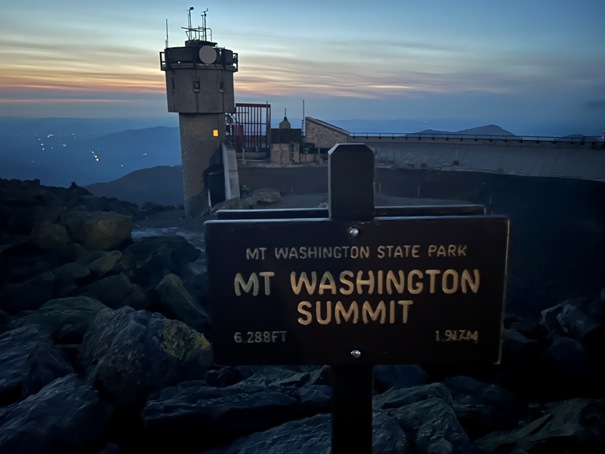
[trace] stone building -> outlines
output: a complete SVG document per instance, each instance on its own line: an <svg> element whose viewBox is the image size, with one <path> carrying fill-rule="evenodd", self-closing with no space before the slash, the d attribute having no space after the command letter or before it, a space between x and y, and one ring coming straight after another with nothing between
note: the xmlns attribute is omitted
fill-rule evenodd
<svg viewBox="0 0 605 454"><path fill-rule="evenodd" d="M317 119L307 116L305 119L305 144L313 144L316 149L321 152L326 152L336 144L349 142L350 134L348 131Z"/></svg>

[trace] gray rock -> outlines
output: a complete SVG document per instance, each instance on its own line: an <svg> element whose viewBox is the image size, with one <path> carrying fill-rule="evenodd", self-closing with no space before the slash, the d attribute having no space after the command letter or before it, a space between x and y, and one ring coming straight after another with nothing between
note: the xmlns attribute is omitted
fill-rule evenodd
<svg viewBox="0 0 605 454"><path fill-rule="evenodd" d="M89 269L75 262L71 262L61 266L54 271L55 273L54 292L56 295L63 296L67 295L78 288L78 282L89 276L91 273Z"/></svg>
<svg viewBox="0 0 605 454"><path fill-rule="evenodd" d="M15 454L28 454L33 452L46 453L73 453L90 452L105 429L111 414L111 408L100 400L97 392L90 386L85 384L76 375L72 374L53 381L37 393L28 397L22 401L0 409L0 452Z"/></svg>
<svg viewBox="0 0 605 454"><path fill-rule="evenodd" d="M173 273L169 273L163 277L161 281L156 285L155 289L157 297L155 302L158 311L170 318L175 318L184 322L198 331L202 332L206 332L209 326L209 316L205 309L191 296L184 286L180 277Z"/></svg>
<svg viewBox="0 0 605 454"><path fill-rule="evenodd" d="M280 192L274 189L266 188L262 188L254 191L250 199L256 203L261 204L270 204L278 202L281 200L281 196Z"/></svg>
<svg viewBox="0 0 605 454"><path fill-rule="evenodd" d="M133 220L132 216L106 211L95 211L91 212L81 211L72 211L65 214L61 217L61 223L64 225L72 240L79 243L87 249L92 250L111 250L116 248L123 243L132 239L131 234L133 226Z"/></svg>
<svg viewBox="0 0 605 454"><path fill-rule="evenodd" d="M471 439L479 438L491 431L509 429L513 428L526 413L526 406L521 399L509 391L499 386L482 382L471 377L459 376L451 378L446 378L442 383L449 389L452 396L452 406L460 423Z"/></svg>
<svg viewBox="0 0 605 454"><path fill-rule="evenodd" d="M10 284L0 287L0 308L10 314L15 314L24 310L34 310L53 297L53 293L55 278L53 271L46 271L23 282Z"/></svg>
<svg viewBox="0 0 605 454"><path fill-rule="evenodd" d="M289 394L296 398L300 405L300 412L306 415L312 415L318 413L325 413L330 411L332 407L332 387L327 385L308 385L296 388Z"/></svg>
<svg viewBox="0 0 605 454"><path fill-rule="evenodd" d="M409 365L377 365L373 367L375 383L378 388L383 391L393 388L406 387L410 387L428 383L428 375L419 365Z"/></svg>
<svg viewBox="0 0 605 454"><path fill-rule="evenodd" d="M44 202L37 198L29 198L26 196L20 198L18 202L20 206L14 207L7 213L7 218L6 225L12 233L27 235L38 225L42 223L55 223L58 219L61 213L65 212L65 207L54 205L45 206L40 204Z"/></svg>
<svg viewBox="0 0 605 454"><path fill-rule="evenodd" d="M515 329L506 329L503 336L502 359L505 363L528 361L536 358L539 353L541 346L540 342L538 340L529 338L523 333Z"/></svg>
<svg viewBox="0 0 605 454"><path fill-rule="evenodd" d="M41 331L48 334L56 344L79 344L99 311L108 307L99 301L85 296L77 296L50 300L45 303L36 311L24 312L15 317L11 326L20 327L31 325L38 325Z"/></svg>
<svg viewBox="0 0 605 454"><path fill-rule="evenodd" d="M86 260L81 260L80 262L89 269L92 274L97 277L102 277L116 269L123 255L121 251L116 250L105 252L99 252L93 253L92 257L87 257Z"/></svg>
<svg viewBox="0 0 605 454"><path fill-rule="evenodd" d="M605 451L605 399L595 400L578 398L550 403L544 406L540 415L520 428L508 431L497 431L487 435L475 441L475 448L478 453L512 452L516 449L526 452L596 453Z"/></svg>
<svg viewBox="0 0 605 454"><path fill-rule="evenodd" d="M605 320L605 303L602 299L590 300L586 298L575 298L566 300L559 304L550 308L543 310L541 314L541 322L552 336L566 336L576 340L582 342L586 334L603 324L603 320Z"/></svg>
<svg viewBox="0 0 605 454"><path fill-rule="evenodd" d="M148 307L149 302L145 294L141 288L130 280L128 276L122 273L117 275L110 275L98 280L83 288L78 292L82 295L96 299L111 308L117 309L121 307L128 306L138 309L144 309Z"/></svg>
<svg viewBox="0 0 605 454"><path fill-rule="evenodd" d="M208 454L255 454L259 453L286 454L331 454L331 415L317 415L312 417L296 421L291 421L262 432L255 433L246 437L241 438L226 446L216 450L209 451Z"/></svg>
<svg viewBox="0 0 605 454"><path fill-rule="evenodd" d="M472 452L472 445L466 433L459 423L452 406L440 398L428 398L399 408L388 411L389 415L394 418L407 435L414 445L417 452L446 454L451 453L464 454Z"/></svg>
<svg viewBox="0 0 605 454"><path fill-rule="evenodd" d="M0 406L16 402L32 394L36 393L43 387L57 378L73 373L73 368L67 359L59 349L53 345L49 336L41 331L35 326L25 326L5 332L0 337L0 396Z"/></svg>
<svg viewBox="0 0 605 454"><path fill-rule="evenodd" d="M257 433L244 437L221 449L207 452L209 454L255 454L259 453L286 454L328 454L332 452L331 427L331 415L317 415L312 417L286 423L263 432ZM411 454L416 452L404 433L393 419L384 413L374 414L372 426L372 452L384 454Z"/></svg>
<svg viewBox="0 0 605 454"><path fill-rule="evenodd" d="M382 409L399 408L421 401L429 399L439 399L451 404L452 402L452 397L447 387L440 383L433 383L429 384L408 388L393 388L380 395L375 396L373 405L375 410Z"/></svg>
<svg viewBox="0 0 605 454"><path fill-rule="evenodd" d="M299 387L308 384L329 384L329 376L330 372L328 368L320 368L313 366L292 366L288 367L280 366L249 366L245 368L241 367L239 369L244 372L245 377L241 382L250 385L275 386L294 386Z"/></svg>
<svg viewBox="0 0 605 454"><path fill-rule="evenodd" d="M33 228L30 234L30 238L35 245L44 250L49 250L62 248L71 242L71 240L64 226L46 221L45 221Z"/></svg>
<svg viewBox="0 0 605 454"><path fill-rule="evenodd" d="M100 311L85 335L80 348L79 362L89 383L95 384L105 399L121 407L142 406L148 396L164 387L173 385L183 380L201 378L212 363L212 356L210 344L203 335L179 321L167 319L159 314L145 311L136 311L128 306L114 311L107 309Z"/></svg>
<svg viewBox="0 0 605 454"><path fill-rule="evenodd" d="M198 259L202 251L197 249L181 236L156 236L142 238L127 247L123 252L123 265L128 271L128 275L134 282L144 286L154 287L166 273L173 273L182 277L190 273L189 264Z"/></svg>
<svg viewBox="0 0 605 454"><path fill-rule="evenodd" d="M172 387L163 389L148 400L141 413L142 422L151 436L157 436L162 439L171 439L171 443L180 441L195 445L197 438L205 443L225 441L241 435L268 429L276 425L301 416L297 399L291 396L282 388L268 388L263 386L239 384L224 388L205 387L203 382L194 381L181 383Z"/></svg>

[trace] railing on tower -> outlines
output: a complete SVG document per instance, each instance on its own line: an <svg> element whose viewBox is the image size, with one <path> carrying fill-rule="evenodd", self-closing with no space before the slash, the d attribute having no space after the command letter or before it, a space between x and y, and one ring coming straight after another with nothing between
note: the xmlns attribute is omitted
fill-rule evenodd
<svg viewBox="0 0 605 454"><path fill-rule="evenodd" d="M244 152L248 151L259 152L269 152L271 147L270 139L271 119L271 105L267 103L263 104L247 103L236 103L236 111L233 124L229 126L233 144L238 152Z"/></svg>

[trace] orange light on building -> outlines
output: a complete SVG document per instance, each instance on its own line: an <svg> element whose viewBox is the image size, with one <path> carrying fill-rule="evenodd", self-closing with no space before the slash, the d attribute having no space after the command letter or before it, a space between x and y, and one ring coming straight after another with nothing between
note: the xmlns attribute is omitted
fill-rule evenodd
<svg viewBox="0 0 605 454"><path fill-rule="evenodd" d="M213 137L219 137L219 133L218 129L213 129Z"/></svg>

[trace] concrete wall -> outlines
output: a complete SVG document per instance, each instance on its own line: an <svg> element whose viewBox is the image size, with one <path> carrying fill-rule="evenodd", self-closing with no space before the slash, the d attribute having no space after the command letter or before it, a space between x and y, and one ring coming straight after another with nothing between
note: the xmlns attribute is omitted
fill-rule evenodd
<svg viewBox="0 0 605 454"><path fill-rule="evenodd" d="M271 149L271 163L274 164L283 166L285 165L296 164L300 163L300 143L273 143Z"/></svg>

